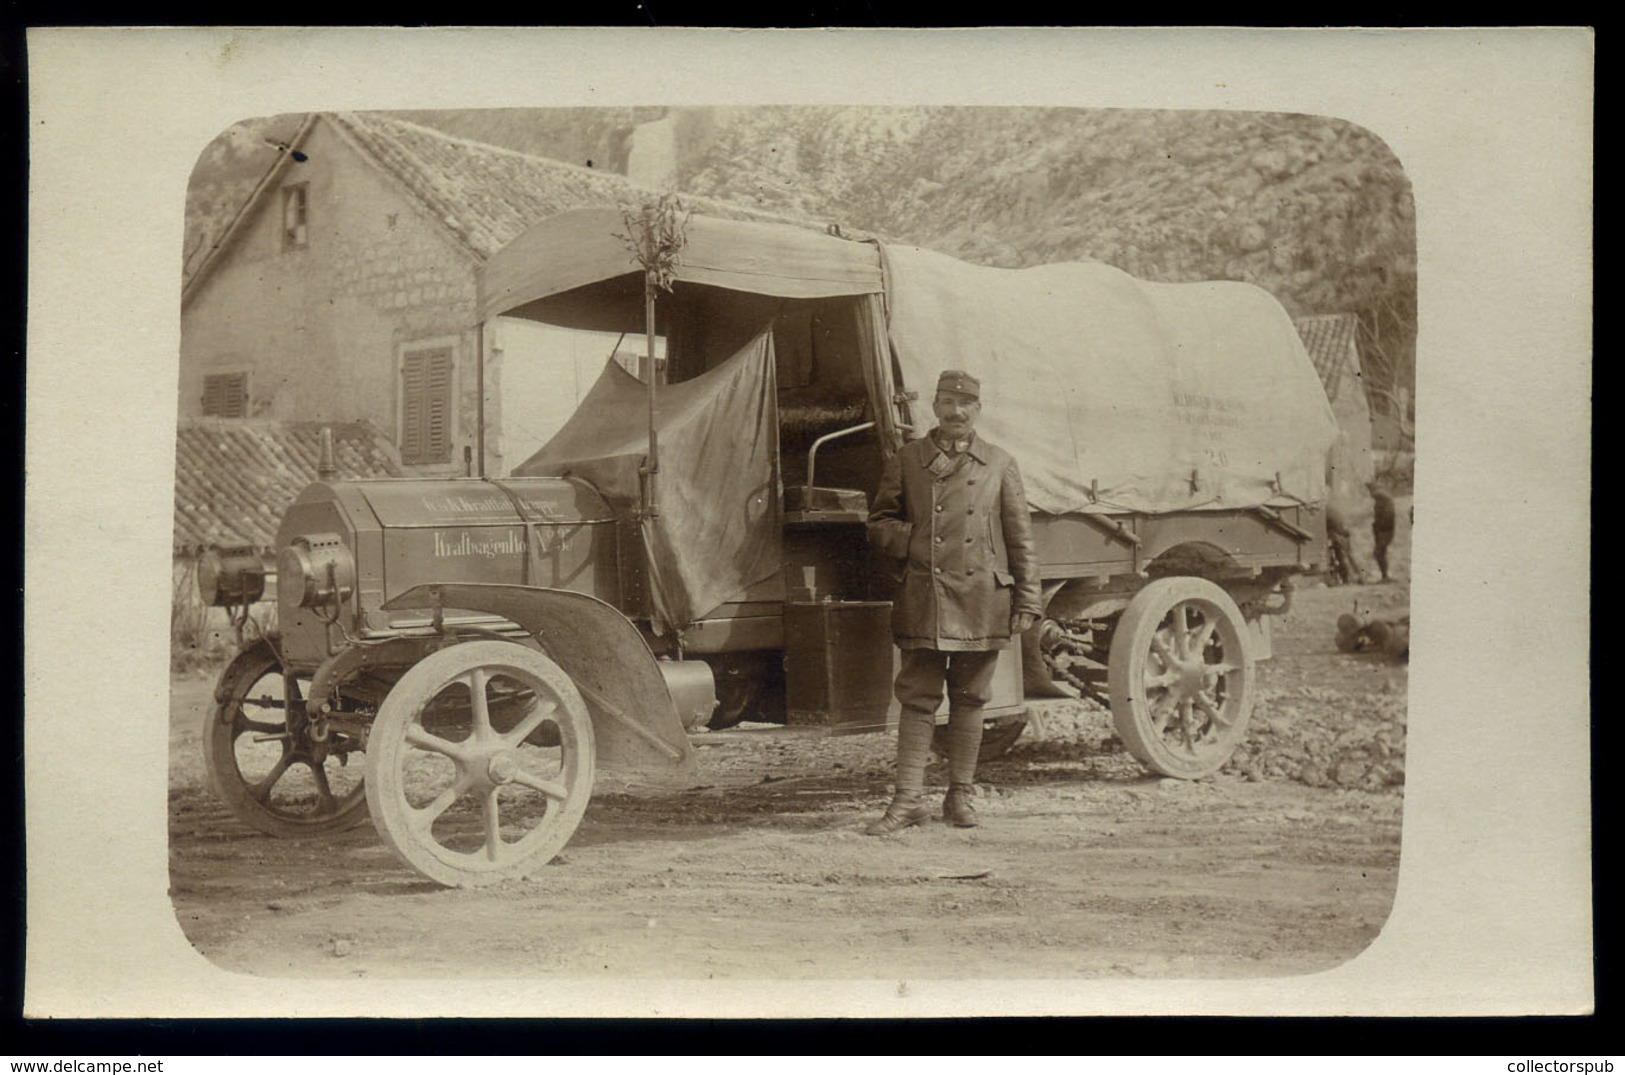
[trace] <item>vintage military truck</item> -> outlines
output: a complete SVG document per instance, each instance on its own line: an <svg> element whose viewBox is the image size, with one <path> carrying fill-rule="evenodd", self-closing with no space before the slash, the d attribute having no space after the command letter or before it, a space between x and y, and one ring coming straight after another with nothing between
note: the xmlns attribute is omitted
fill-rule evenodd
<svg viewBox="0 0 1625 1075"><path fill-rule="evenodd" d="M972 266L932 252L772 224L693 216L671 286L654 305L615 210L579 210L539 223L494 256L479 274L480 325L504 316L639 336L649 327L664 340L663 370L638 378L611 361L557 436L507 476L425 480L313 483L288 510L277 535L277 630L250 641L222 675L203 738L212 782L238 819L274 836L324 833L371 820L399 858L440 883L469 886L524 875L548 862L573 834L595 786L694 782L691 734L751 720L809 735L884 731L892 714L889 597L897 566L872 559L864 525L885 457L931 424L929 392L941 367L972 369L984 382L980 433L1014 453L1025 475L1044 580L1046 618L1001 658L986 750L1003 750L1021 730L1027 695L1071 693L1108 705L1124 744L1154 772L1195 779L1222 766L1246 732L1257 660L1269 655L1267 616L1285 606L1292 576L1321 567L1326 459L1336 429L1322 387L1284 310L1267 294L1245 283L1145 284L1100 263L1009 270ZM222 549L198 573L208 601L242 606L266 587L258 559Z"/></svg>

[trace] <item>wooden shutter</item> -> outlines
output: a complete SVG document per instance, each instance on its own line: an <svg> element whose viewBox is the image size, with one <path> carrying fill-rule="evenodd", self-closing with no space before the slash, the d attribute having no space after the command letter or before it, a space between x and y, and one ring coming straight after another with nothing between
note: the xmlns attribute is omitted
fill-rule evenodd
<svg viewBox="0 0 1625 1075"><path fill-rule="evenodd" d="M412 465L448 462L451 454L451 407L452 351L449 347L404 352L402 367L402 415L400 448L403 463Z"/></svg>
<svg viewBox="0 0 1625 1075"><path fill-rule="evenodd" d="M202 405L203 415L214 417L241 418L247 417L248 408L247 375L245 372L205 375Z"/></svg>

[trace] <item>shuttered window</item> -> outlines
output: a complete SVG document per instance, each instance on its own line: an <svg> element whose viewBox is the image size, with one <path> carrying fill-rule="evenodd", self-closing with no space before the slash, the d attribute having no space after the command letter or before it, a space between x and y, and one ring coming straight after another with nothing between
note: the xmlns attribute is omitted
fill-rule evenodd
<svg viewBox="0 0 1625 1075"><path fill-rule="evenodd" d="M413 465L449 462L451 455L451 391L453 355L450 346L405 351L403 357L401 370L402 388L402 414L400 447L403 463Z"/></svg>
<svg viewBox="0 0 1625 1075"><path fill-rule="evenodd" d="M205 375L202 405L203 416L210 417L243 418L248 416L248 376L246 372Z"/></svg>

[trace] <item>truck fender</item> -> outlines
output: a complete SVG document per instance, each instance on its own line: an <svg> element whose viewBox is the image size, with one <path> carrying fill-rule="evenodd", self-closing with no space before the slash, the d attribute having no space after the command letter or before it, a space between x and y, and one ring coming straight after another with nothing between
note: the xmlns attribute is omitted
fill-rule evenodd
<svg viewBox="0 0 1625 1075"><path fill-rule="evenodd" d="M572 679L587 705L592 722L599 775L610 775L627 784L691 787L697 778L696 760L665 679L650 648L634 624L611 605L585 594L548 588L486 583L448 583L417 586L383 604L385 610L443 608L484 612L507 619L533 635L544 651Z"/></svg>

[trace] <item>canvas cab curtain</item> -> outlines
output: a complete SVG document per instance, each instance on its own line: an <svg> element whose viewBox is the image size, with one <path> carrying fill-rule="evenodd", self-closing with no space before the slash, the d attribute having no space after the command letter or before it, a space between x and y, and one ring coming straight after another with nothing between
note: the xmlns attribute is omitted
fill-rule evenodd
<svg viewBox="0 0 1625 1075"><path fill-rule="evenodd" d="M658 516L642 523L649 566L655 629L662 634L694 622L781 569L777 456L776 384L771 332L764 330L726 361L696 378L658 388ZM547 444L513 471L516 476L574 476L591 481L617 509L628 509L640 502L640 467L648 451L648 385L610 361L571 418Z"/></svg>

